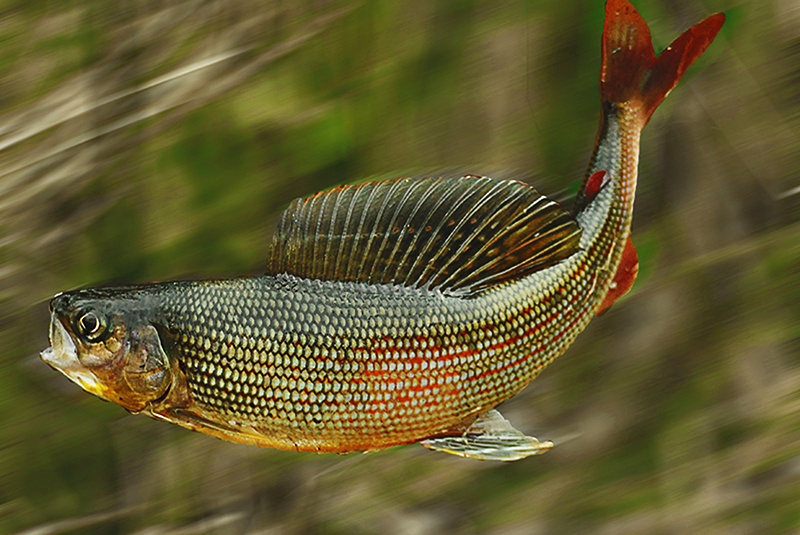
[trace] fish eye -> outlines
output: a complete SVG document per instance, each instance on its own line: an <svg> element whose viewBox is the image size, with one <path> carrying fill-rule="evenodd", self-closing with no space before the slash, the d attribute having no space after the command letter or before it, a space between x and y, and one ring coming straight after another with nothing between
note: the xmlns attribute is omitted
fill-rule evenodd
<svg viewBox="0 0 800 535"><path fill-rule="evenodd" d="M78 320L77 323L80 333L90 341L97 341L104 332L105 330L105 323L102 317L93 311L89 311L82 314Z"/></svg>

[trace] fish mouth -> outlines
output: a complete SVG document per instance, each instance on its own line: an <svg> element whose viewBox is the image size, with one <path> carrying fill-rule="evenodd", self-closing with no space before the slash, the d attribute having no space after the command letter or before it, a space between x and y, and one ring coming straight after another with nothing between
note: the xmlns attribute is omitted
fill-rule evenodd
<svg viewBox="0 0 800 535"><path fill-rule="evenodd" d="M50 338L51 346L40 353L42 360L56 370L62 373L85 390L104 399L108 399L105 394L107 389L96 375L80 363L76 346L72 337L55 313L51 313Z"/></svg>

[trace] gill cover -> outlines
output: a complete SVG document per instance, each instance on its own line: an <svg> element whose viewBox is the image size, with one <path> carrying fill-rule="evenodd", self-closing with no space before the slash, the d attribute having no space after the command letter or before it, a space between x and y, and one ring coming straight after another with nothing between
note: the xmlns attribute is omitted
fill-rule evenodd
<svg viewBox="0 0 800 535"><path fill-rule="evenodd" d="M140 397L144 402L159 398L167 391L170 384L170 369L169 360L162 346L158 332L152 325L145 325L130 331L127 343L127 357L123 373L123 378L132 396Z"/></svg>
<svg viewBox="0 0 800 535"><path fill-rule="evenodd" d="M115 303L96 300L87 302L78 295L65 294L56 297L51 304L52 310L50 334L51 346L41 354L42 359L88 392L109 401L114 402L133 412L139 412L167 393L172 381L172 373L169 359L162 345L157 329L139 315L128 310L131 302L119 307L123 311L115 311Z"/></svg>

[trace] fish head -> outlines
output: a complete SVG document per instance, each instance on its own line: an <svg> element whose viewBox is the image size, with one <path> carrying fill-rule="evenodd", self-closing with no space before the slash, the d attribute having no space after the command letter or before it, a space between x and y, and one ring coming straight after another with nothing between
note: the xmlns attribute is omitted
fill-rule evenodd
<svg viewBox="0 0 800 535"><path fill-rule="evenodd" d="M57 295L51 301L50 347L41 353L41 358L52 367L61 372L85 390L105 400L117 403L132 412L138 412L148 407L150 403L164 396L170 387L172 376L169 358L163 348L158 330L148 317L152 304L129 292L115 292L92 290L80 290Z"/></svg>

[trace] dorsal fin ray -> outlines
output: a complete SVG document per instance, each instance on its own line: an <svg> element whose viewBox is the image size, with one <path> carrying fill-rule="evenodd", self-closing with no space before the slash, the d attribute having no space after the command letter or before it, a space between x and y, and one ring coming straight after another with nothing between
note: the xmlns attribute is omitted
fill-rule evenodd
<svg viewBox="0 0 800 535"><path fill-rule="evenodd" d="M401 179L338 187L292 203L284 213L272 242L267 273L274 275L284 273L306 278L337 281L395 284L469 295L486 288L516 279L557 263L577 251L580 229L572 216L556 203L545 198L528 185L513 181L499 181L484 177L468 176L463 178Z"/></svg>

